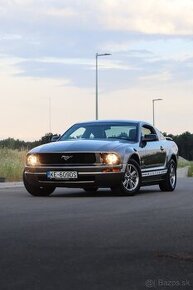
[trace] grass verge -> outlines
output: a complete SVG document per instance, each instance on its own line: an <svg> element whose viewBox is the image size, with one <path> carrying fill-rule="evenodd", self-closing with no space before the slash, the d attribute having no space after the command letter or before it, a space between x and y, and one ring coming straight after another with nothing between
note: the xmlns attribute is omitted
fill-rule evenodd
<svg viewBox="0 0 193 290"><path fill-rule="evenodd" d="M4 177L6 180L7 181L21 181L22 179L22 175L24 167L25 161L26 151L21 151L4 148L0 148L0 177Z"/></svg>
<svg viewBox="0 0 193 290"><path fill-rule="evenodd" d="M178 165L179 168L182 168L187 166L189 167L188 171L188 175L189 177L193 177L193 161L188 161L182 158L179 158Z"/></svg>
<svg viewBox="0 0 193 290"><path fill-rule="evenodd" d="M193 177L193 162L190 162L190 165L188 171L188 175L189 177Z"/></svg>

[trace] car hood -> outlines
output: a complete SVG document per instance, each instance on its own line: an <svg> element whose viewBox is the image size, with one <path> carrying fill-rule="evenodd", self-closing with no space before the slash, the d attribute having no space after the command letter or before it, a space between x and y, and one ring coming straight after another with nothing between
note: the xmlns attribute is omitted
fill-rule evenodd
<svg viewBox="0 0 193 290"><path fill-rule="evenodd" d="M30 153L44 153L75 152L103 152L108 151L106 152L113 151L120 151L122 147L127 147L132 144L135 144L133 143L129 143L129 141L121 140L108 141L104 140L75 140L71 141L60 141L52 143L45 144L37 147L31 150Z"/></svg>

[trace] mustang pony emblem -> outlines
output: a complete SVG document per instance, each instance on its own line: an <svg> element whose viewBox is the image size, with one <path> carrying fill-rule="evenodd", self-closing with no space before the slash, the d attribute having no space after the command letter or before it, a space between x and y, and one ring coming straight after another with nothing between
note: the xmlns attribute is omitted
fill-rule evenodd
<svg viewBox="0 0 193 290"><path fill-rule="evenodd" d="M66 161L73 157L71 154L71 156L63 155L62 154L61 159L64 159Z"/></svg>

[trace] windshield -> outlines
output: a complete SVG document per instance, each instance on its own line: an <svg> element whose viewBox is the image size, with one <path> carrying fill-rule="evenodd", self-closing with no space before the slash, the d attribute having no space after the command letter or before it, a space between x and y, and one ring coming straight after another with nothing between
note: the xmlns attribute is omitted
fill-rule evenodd
<svg viewBox="0 0 193 290"><path fill-rule="evenodd" d="M88 123L84 124L77 124L73 126L61 136L60 141L83 139L96 140L94 139L116 140L116 139L132 141L134 142L137 141L138 131L138 127L137 123L89 123L91 124Z"/></svg>

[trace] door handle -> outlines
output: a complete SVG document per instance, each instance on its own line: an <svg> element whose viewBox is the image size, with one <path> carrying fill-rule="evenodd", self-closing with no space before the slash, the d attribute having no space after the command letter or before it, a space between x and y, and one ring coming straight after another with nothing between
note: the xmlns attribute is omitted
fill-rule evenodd
<svg viewBox="0 0 193 290"><path fill-rule="evenodd" d="M164 151L164 150L163 146L160 146L160 150L163 151Z"/></svg>

